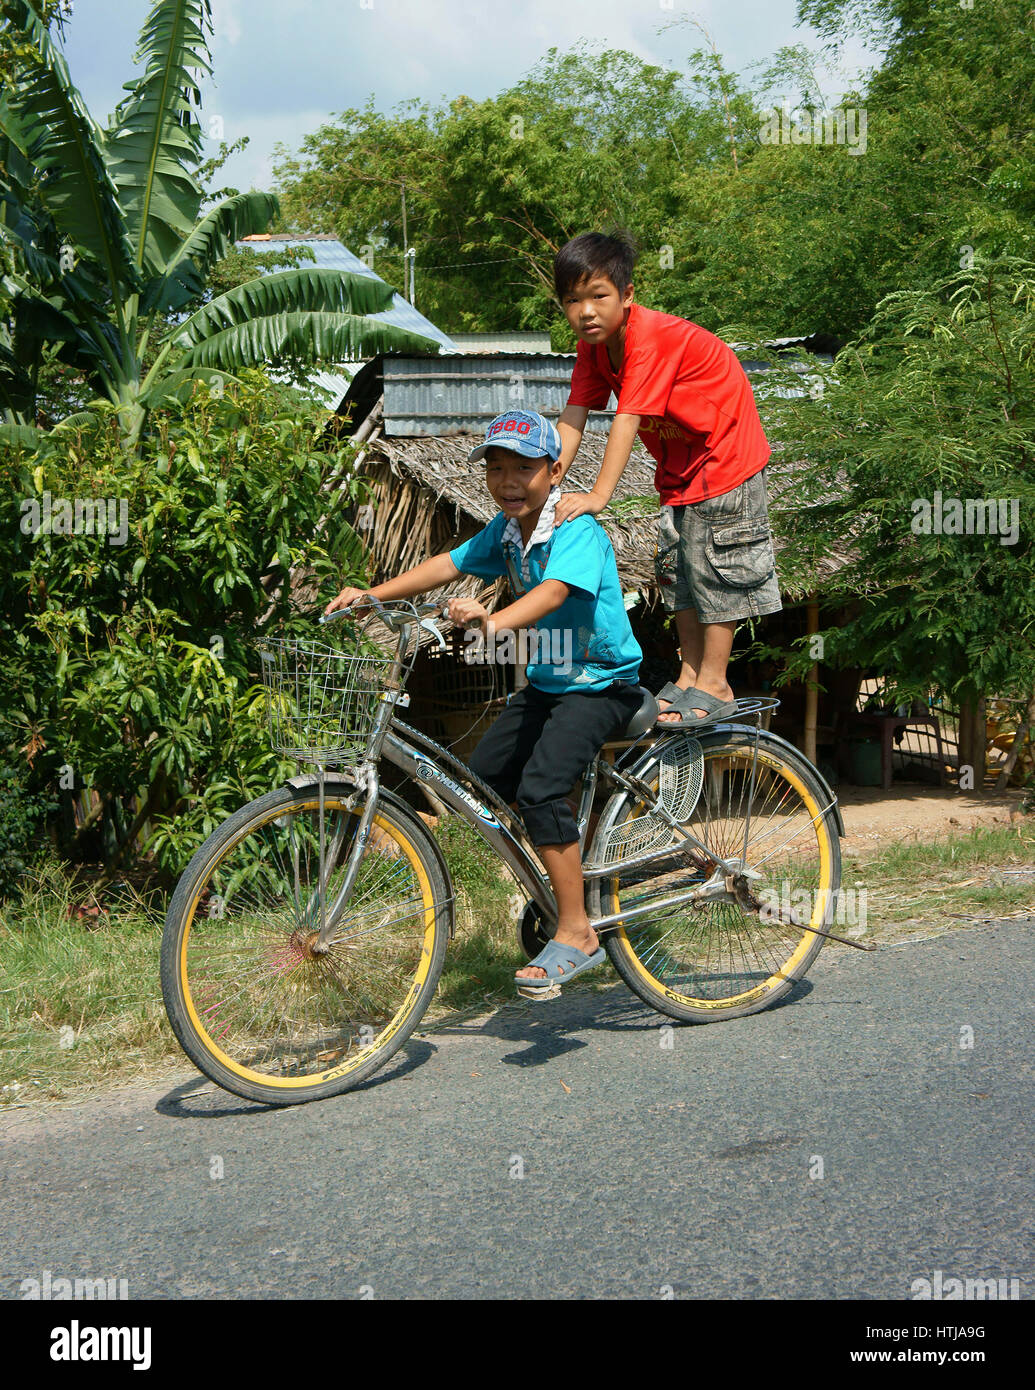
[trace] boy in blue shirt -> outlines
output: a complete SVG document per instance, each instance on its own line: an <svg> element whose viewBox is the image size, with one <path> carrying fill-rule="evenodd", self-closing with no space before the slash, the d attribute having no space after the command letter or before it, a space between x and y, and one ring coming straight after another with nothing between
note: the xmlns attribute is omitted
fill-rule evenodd
<svg viewBox="0 0 1035 1390"><path fill-rule="evenodd" d="M544 991L605 960L586 913L578 830L568 796L587 764L640 707L642 693L636 684L642 653L629 625L612 546L596 519L586 514L557 529L552 518L559 496L561 437L543 415L515 410L497 417L487 428L485 442L470 453L468 462L485 461L487 488L501 511L483 530L463 544L369 590L379 600L407 599L452 582L461 572L487 579L507 575L515 600L492 615L473 598L453 598L447 608L453 622L478 626L490 644L509 637L512 646L522 629L534 629L536 650L526 669L528 684L515 694L469 758L470 769L509 802L514 802L548 873L558 906L557 932L548 946L514 977L520 987ZM362 603L365 591L347 587L327 606L326 613Z"/></svg>

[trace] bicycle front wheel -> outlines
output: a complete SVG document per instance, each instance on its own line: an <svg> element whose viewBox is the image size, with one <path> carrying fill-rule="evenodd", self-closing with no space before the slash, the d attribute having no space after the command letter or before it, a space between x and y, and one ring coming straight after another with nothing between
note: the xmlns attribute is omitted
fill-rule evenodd
<svg viewBox="0 0 1035 1390"><path fill-rule="evenodd" d="M350 893L343 893L344 872L355 842L362 807L352 807L347 784L326 782L324 816L325 864L324 919L333 922L328 951L317 955L313 949L321 927L319 802L316 786L277 789L240 810L205 842L186 869L171 900L163 937L160 971L167 1012L179 1042L195 1064L222 1088L250 1099L282 1105L322 1098L351 1089L381 1067L406 1040L430 1003L440 976L452 923L453 899L447 872L424 825L396 798L382 791Z"/></svg>
<svg viewBox="0 0 1035 1390"><path fill-rule="evenodd" d="M604 944L618 973L635 993L660 1012L681 1020L703 1022L734 1018L762 1010L780 999L805 973L826 940L811 929L830 922L840 885L841 867L838 828L829 797L808 762L762 732L756 745L754 733L717 731L699 738L703 767L701 794L682 824L705 848L692 848L673 831L668 855L623 871L619 860L614 874L591 883L590 914L602 917L673 897L714 877L717 866L712 853L744 870L752 894L767 910L762 913L744 908L731 891L711 902L664 907L622 924L603 935ZM620 794L605 809L594 842L592 859L604 857L608 845L637 839L630 821L650 815L647 805L630 794ZM658 761L643 770L643 781L657 794L660 777Z"/></svg>

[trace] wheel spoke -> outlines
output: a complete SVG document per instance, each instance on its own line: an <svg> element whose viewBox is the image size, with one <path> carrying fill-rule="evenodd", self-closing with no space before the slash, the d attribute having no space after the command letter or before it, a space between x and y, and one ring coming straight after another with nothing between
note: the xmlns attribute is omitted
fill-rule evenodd
<svg viewBox="0 0 1035 1390"><path fill-rule="evenodd" d="M339 899L360 813L327 795L326 902L337 914L326 951L316 951L319 921L319 827L316 801L302 798L262 814L215 856L175 937L178 986L189 1003L190 1056L202 1066L211 1054L242 1077L243 1095L262 1090L262 1080L320 1081L320 1073L375 1045L393 1019L392 1036L404 1037L398 1023L401 1010L408 1019L415 1009L414 981L432 976L431 989L441 967L441 942L452 897L441 888L441 874L393 815L379 810L346 902ZM195 905L207 900L212 910L205 916ZM290 1093L270 1091L280 1099L293 1099ZM419 1004L422 1013L430 993Z"/></svg>
<svg viewBox="0 0 1035 1390"><path fill-rule="evenodd" d="M721 896L684 904L633 921L613 935L612 953L628 984L646 991L644 997L678 1017L711 1017L763 1007L801 973L823 942L804 925L764 919L735 901L728 884ZM751 872L750 890L755 896L805 890L814 904L839 886L840 859L829 798L820 798L806 776L762 735L756 752L755 737L733 735L727 743L703 744L704 765L701 796L682 827L714 857ZM620 860L614 878L601 882L601 916L614 914L664 898L674 887L662 861L655 861L622 882ZM644 813L644 804L625 805L626 820ZM671 1003L664 989L676 992L680 999Z"/></svg>

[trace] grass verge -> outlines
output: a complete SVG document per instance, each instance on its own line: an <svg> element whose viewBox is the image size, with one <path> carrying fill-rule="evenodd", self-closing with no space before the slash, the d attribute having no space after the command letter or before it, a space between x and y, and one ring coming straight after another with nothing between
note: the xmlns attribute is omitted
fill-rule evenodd
<svg viewBox="0 0 1035 1390"><path fill-rule="evenodd" d="M868 857L846 856L843 868L843 887L856 893L856 905L866 891L866 939L883 944L1012 915L1035 916L1035 822L1022 821L1012 827L976 828L948 840L926 843L899 843Z"/></svg>
<svg viewBox="0 0 1035 1390"><path fill-rule="evenodd" d="M441 823L435 832L451 870L457 895L456 934L450 946L437 994L428 1018L433 1019L451 1011L475 1011L497 1005L503 997L513 997L513 973L524 958L517 944L516 918L527 897L514 878L466 822L452 816Z"/></svg>
<svg viewBox="0 0 1035 1390"><path fill-rule="evenodd" d="M0 1108L38 1098L61 1099L87 1088L128 1082L170 1068L188 1066L167 1022L158 984L163 903L150 906L127 888L121 900L108 899L109 914L90 921L68 915L80 896L60 866L48 862L27 882L21 900L0 904ZM1021 821L1017 827L974 830L942 843L897 845L866 857L845 856L843 887L866 893L865 939L887 944L996 918L1035 914L1035 822ZM485 1012L514 999L513 972L524 957L517 942L516 919L525 894L465 822L450 817L435 832L449 862L457 893L457 929L428 1022ZM571 985L593 990L615 983L610 970Z"/></svg>
<svg viewBox="0 0 1035 1390"><path fill-rule="evenodd" d="M57 1099L86 1085L128 1080L151 1073L170 1056L176 1044L166 1021L158 980L161 921L131 890L106 903L110 911L91 920L70 917L69 910L81 898L59 864L47 862L25 881L20 901L0 903L0 1104L23 1101L33 1094Z"/></svg>

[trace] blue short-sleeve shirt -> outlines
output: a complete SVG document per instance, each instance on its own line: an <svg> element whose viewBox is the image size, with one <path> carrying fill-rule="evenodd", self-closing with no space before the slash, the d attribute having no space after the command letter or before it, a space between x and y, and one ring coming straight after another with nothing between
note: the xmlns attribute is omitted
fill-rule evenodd
<svg viewBox="0 0 1035 1390"><path fill-rule="evenodd" d="M550 578L567 584L571 591L561 607L534 624L535 643L526 669L529 682L546 693L605 689L618 680L636 684L642 654L628 620L613 550L605 531L592 516L584 514L555 528L549 540L532 545L525 562L531 583L523 580L520 550L502 540L508 520L501 511L483 530L449 554L458 571L489 580L506 574L516 597Z"/></svg>

